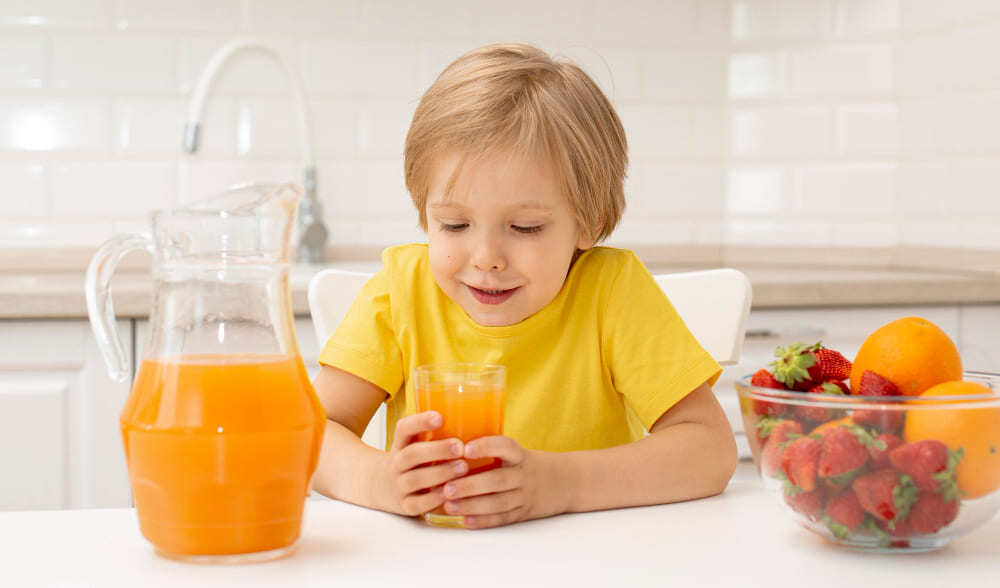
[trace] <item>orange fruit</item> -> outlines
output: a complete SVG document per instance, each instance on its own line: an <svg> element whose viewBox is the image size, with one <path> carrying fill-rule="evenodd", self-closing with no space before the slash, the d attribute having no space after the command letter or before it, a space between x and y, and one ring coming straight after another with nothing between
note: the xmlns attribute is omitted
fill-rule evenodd
<svg viewBox="0 0 1000 588"><path fill-rule="evenodd" d="M957 485L964 498L974 498L986 495L1000 487L1000 407L994 408L967 408L923 410L918 409L908 410L902 437L907 442L934 439L940 441L953 450L963 449L964 455L956 470ZM924 392L920 397L987 394L996 396L991 389L978 383L962 381L954 381L937 385ZM953 401L957 406L964 401Z"/></svg>
<svg viewBox="0 0 1000 588"><path fill-rule="evenodd" d="M850 380L852 394L858 394L862 374L868 369L894 383L904 395L915 396L940 383L962 379L962 365L958 350L948 335L933 323L920 317L904 317L890 322L876 329L863 342L852 365Z"/></svg>

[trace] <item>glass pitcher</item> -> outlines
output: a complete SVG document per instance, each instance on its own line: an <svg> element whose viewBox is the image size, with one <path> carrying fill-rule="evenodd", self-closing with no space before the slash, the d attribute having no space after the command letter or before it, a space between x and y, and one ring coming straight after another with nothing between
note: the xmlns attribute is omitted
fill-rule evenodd
<svg viewBox="0 0 1000 588"><path fill-rule="evenodd" d="M114 322L110 281L118 261L128 252L141 248L153 254L151 332L130 393L120 416L127 467L141 531L161 555L175 559L206 562L238 562L270 560L290 552L299 538L304 504L317 463L326 418L302 362L295 337L288 275L292 235L300 191L292 184L253 184L238 187L184 209L152 213L152 238L137 234L116 236L98 249L87 272L86 291L90 321L112 377L124 382L131 370Z"/></svg>

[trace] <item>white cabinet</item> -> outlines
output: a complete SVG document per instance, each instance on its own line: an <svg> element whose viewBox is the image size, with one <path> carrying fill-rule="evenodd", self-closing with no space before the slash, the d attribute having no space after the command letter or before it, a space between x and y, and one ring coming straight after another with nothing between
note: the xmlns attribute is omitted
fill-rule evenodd
<svg viewBox="0 0 1000 588"><path fill-rule="evenodd" d="M963 361L963 368L967 370L1000 372L1000 305L970 305L962 307L960 327L961 337L961 344L960 349Z"/></svg>
<svg viewBox="0 0 1000 588"><path fill-rule="evenodd" d="M0 482L0 510L110 507L127 505L129 500L127 477L121 445L118 415L128 391L128 384L114 382L108 376L91 334L89 323L83 320L53 321L25 321L3 320L0 324ZM127 348L131 346L129 322L122 320L119 324Z"/></svg>
<svg viewBox="0 0 1000 588"><path fill-rule="evenodd" d="M0 320L0 510L119 507L131 504L118 422L118 416L128 394L129 384L110 381L86 319L64 320ZM864 338L877 327L893 319L911 315L923 316L943 328L959 345L966 370L1000 371L1000 305L970 305L960 306L782 309L753 310L750 315L741 363L726 367L714 389L744 449L743 425L733 381L770 363L775 347L796 341L813 342L821 340L852 359ZM297 317L295 323L301 355L312 378L319 371L317 360L320 349L309 317ZM148 337L148 320L119 321L117 326L125 344L139 360ZM374 447L383 447L385 436L384 404L362 438Z"/></svg>

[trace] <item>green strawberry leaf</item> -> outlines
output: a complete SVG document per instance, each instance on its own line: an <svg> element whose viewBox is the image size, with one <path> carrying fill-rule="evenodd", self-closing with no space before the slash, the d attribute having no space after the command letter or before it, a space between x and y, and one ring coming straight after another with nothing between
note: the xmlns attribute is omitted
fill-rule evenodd
<svg viewBox="0 0 1000 588"><path fill-rule="evenodd" d="M849 425L843 425L851 431L865 447L874 447L879 450L885 450L887 446L884 441L876 439L876 437L867 429L856 424L851 424Z"/></svg>
<svg viewBox="0 0 1000 588"><path fill-rule="evenodd" d="M822 390L822 394L833 395L844 395L843 389L839 386L831 382L824 382L821 386Z"/></svg>
<svg viewBox="0 0 1000 588"><path fill-rule="evenodd" d="M758 436L762 438L766 438L770 436L773 428L782 419L772 416L767 416L760 419L755 426L758 432Z"/></svg>
<svg viewBox="0 0 1000 588"><path fill-rule="evenodd" d="M782 481L783 489L784 493L788 496L794 496L804 491L802 488L792 483L785 473L782 470L776 478Z"/></svg>
<svg viewBox="0 0 1000 588"><path fill-rule="evenodd" d="M956 500L959 496L959 490L957 486L956 473L956 467L960 463L964 456L964 449L960 447L957 451L949 450L947 469L932 475L932 478L938 482L938 490L945 501L950 502Z"/></svg>
<svg viewBox="0 0 1000 588"><path fill-rule="evenodd" d="M842 488L850 483L865 470L865 465L826 479L838 488Z"/></svg>
<svg viewBox="0 0 1000 588"><path fill-rule="evenodd" d="M871 517L866 516L863 526L869 532L876 537L880 546L885 547L889 546L890 540L889 535L884 530L879 527Z"/></svg>
<svg viewBox="0 0 1000 588"><path fill-rule="evenodd" d="M894 529L894 522L904 520L909 512L919 493L919 490L913 481L911 477L902 473L899 477L899 483L893 490L893 501L898 510L895 516L890 523L890 527Z"/></svg>
<svg viewBox="0 0 1000 588"><path fill-rule="evenodd" d="M842 540L847 538L850 534L850 529L844 525L833 521L828 515L824 515L822 521L827 527L837 538Z"/></svg>

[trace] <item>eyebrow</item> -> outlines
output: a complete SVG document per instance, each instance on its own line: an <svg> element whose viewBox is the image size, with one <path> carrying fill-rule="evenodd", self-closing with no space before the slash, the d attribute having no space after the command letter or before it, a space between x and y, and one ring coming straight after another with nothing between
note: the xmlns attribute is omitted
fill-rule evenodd
<svg viewBox="0 0 1000 588"><path fill-rule="evenodd" d="M532 201L524 201L513 206L518 209L529 209L544 212L552 212L552 208L540 202ZM428 204L428 208L433 209L444 209L449 208L453 209L468 210L468 207L454 202L444 201L446 202L432 202Z"/></svg>

